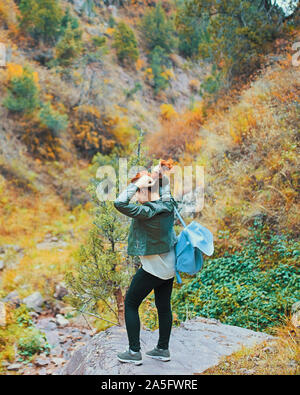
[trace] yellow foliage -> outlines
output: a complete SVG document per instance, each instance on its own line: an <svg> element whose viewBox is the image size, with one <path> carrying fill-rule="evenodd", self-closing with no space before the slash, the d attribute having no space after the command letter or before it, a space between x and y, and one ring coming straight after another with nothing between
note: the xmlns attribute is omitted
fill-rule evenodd
<svg viewBox="0 0 300 395"><path fill-rule="evenodd" d="M98 119L102 118L101 117L101 115L97 107L96 106L88 105L81 105L80 107L76 107L73 109L77 112L80 112L85 114L88 115L96 117Z"/></svg>
<svg viewBox="0 0 300 395"><path fill-rule="evenodd" d="M154 76L153 73L152 68L147 68L145 71L146 78L147 78L151 80L155 77Z"/></svg>
<svg viewBox="0 0 300 395"><path fill-rule="evenodd" d="M173 70L169 69L164 70L161 74L161 76L168 80L171 80L169 79L174 78L174 75Z"/></svg>
<svg viewBox="0 0 300 395"><path fill-rule="evenodd" d="M199 138L194 141L190 143L186 143L186 149L187 153L194 154L200 152L200 150L203 146L203 140Z"/></svg>
<svg viewBox="0 0 300 395"><path fill-rule="evenodd" d="M145 66L145 61L143 59L139 58L136 62L136 70L138 70L138 71L144 68Z"/></svg>
<svg viewBox="0 0 300 395"><path fill-rule="evenodd" d="M252 108L245 108L241 107L237 108L236 111L229 121L229 132L232 138L234 143L239 144L245 139L250 137L256 128L257 126L257 116L253 112Z"/></svg>
<svg viewBox="0 0 300 395"><path fill-rule="evenodd" d="M178 114L174 108L171 104L162 104L160 107L161 113L161 117L164 119L168 120L170 119L178 116Z"/></svg>
<svg viewBox="0 0 300 395"><path fill-rule="evenodd" d="M9 82L12 78L17 77L21 77L23 73L23 66L18 64L11 63L7 63L7 69L6 67L7 73L7 79Z"/></svg>
<svg viewBox="0 0 300 395"><path fill-rule="evenodd" d="M22 65L13 63L8 63L6 69L6 73L7 81L11 81L12 78L18 78L22 77L25 71ZM32 73L35 84L38 85L39 81L39 77L37 72L34 72Z"/></svg>
<svg viewBox="0 0 300 395"><path fill-rule="evenodd" d="M114 33L115 29L110 27L108 29L107 27L106 34L110 36Z"/></svg>
<svg viewBox="0 0 300 395"><path fill-rule="evenodd" d="M62 200L50 192L45 196L31 196L21 195L6 187L0 195L7 198L7 200L1 199L0 204L0 216L2 220L0 227L0 244L14 244L17 239L19 244L23 249L25 253L19 264L17 269L6 269L2 277L2 285L4 290L8 292L25 283L30 285L30 289L20 289L21 298L34 290L39 290L44 294L50 291L47 287L55 281L62 280L65 272L70 266L72 262L71 255L78 246L78 237L83 237L90 226L89 220L88 207L78 207L71 212L67 210ZM64 235L64 240L68 242L67 246L50 249L37 249L37 243L43 241L48 233L55 235ZM71 230L77 240L70 237Z"/></svg>
<svg viewBox="0 0 300 395"><path fill-rule="evenodd" d="M132 142L135 137L136 133L135 129L131 126L127 117L118 117L114 118L114 127L112 128L112 132L115 137L119 143L123 146L126 146L131 140Z"/></svg>
<svg viewBox="0 0 300 395"><path fill-rule="evenodd" d="M189 87L192 91L197 92L200 88L200 81L195 79L193 79L189 81Z"/></svg>
<svg viewBox="0 0 300 395"><path fill-rule="evenodd" d="M0 3L0 21L4 22L8 27L10 29L12 29L16 27L17 23L17 19L18 9L14 1L12 0L1 0Z"/></svg>
<svg viewBox="0 0 300 395"><path fill-rule="evenodd" d="M233 354L222 358L219 364L203 372L202 375L245 375L245 371L252 371L254 375L272 376L281 375L299 375L300 371L299 361L300 355L299 349L300 333L299 328L294 327L291 321L287 319L284 326L276 328L276 336L271 341L260 343L250 348L243 347L238 351ZM295 360L295 363L290 363Z"/></svg>

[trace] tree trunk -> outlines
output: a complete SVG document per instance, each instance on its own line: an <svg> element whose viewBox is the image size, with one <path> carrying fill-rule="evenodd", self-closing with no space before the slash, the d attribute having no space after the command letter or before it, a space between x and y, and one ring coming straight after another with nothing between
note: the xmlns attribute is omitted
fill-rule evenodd
<svg viewBox="0 0 300 395"><path fill-rule="evenodd" d="M124 299L121 288L117 288L114 292L114 296L116 300L118 313L118 319L119 325L123 326L125 322L125 316L124 318L125 310L124 303Z"/></svg>

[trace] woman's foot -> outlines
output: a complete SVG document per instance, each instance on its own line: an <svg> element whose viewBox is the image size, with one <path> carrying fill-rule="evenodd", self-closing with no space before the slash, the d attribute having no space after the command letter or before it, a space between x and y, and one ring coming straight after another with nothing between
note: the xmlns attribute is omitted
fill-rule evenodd
<svg viewBox="0 0 300 395"><path fill-rule="evenodd" d="M170 361L170 354L169 350L160 349L156 347L153 350L146 352L146 356L154 359L158 359L167 362L165 361Z"/></svg>
<svg viewBox="0 0 300 395"><path fill-rule="evenodd" d="M136 365L141 365L142 363L142 355L140 351L136 352L133 352L129 349L122 353L118 353L117 355L118 359L120 362L129 363L133 363Z"/></svg>

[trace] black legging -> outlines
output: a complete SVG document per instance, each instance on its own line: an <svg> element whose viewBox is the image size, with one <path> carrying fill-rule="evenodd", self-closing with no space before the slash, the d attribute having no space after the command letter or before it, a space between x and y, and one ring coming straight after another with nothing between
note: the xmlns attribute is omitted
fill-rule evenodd
<svg viewBox="0 0 300 395"><path fill-rule="evenodd" d="M125 320L130 349L133 351L140 351L140 321L138 311L138 309L144 298L154 289L155 297L155 302L158 313L159 321L159 338L157 347L161 349L168 349L172 325L171 296L174 278L166 280L161 279L147 272L141 268L139 268L133 277L129 288L126 294L125 303Z"/></svg>

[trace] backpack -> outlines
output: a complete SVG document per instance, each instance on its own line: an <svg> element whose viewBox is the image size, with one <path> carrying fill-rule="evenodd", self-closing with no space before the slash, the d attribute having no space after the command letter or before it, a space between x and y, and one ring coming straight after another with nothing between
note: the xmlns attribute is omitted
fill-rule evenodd
<svg viewBox="0 0 300 395"><path fill-rule="evenodd" d="M182 272L193 275L200 271L203 265L203 253L210 256L214 253L213 235L209 230L196 221L192 221L187 227L176 207L174 207L176 213L184 228L178 237L177 243L175 245L176 262L175 267L177 282L181 285L182 281L178 272Z"/></svg>

